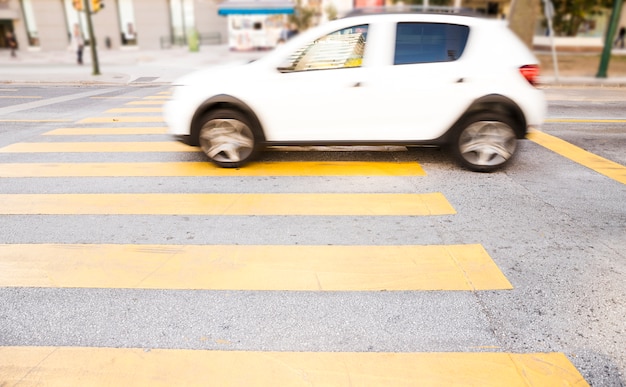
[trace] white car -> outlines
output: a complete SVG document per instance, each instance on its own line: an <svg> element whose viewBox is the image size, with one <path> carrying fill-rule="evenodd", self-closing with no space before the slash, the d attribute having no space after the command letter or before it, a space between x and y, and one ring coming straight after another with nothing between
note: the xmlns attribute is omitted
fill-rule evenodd
<svg viewBox="0 0 626 387"><path fill-rule="evenodd" d="M252 160L264 146L289 145L446 145L462 166L475 171L492 171L505 165L515 154L517 139L524 139L530 127L539 127L544 121L546 102L542 91L536 87L539 75L538 61L522 42L508 29L504 21L449 13L387 12L351 16L325 23L298 35L257 61L232 67L210 68L190 74L177 81L172 100L166 104L164 115L171 134L188 136L188 143L200 146L212 162L223 167L239 167Z"/></svg>

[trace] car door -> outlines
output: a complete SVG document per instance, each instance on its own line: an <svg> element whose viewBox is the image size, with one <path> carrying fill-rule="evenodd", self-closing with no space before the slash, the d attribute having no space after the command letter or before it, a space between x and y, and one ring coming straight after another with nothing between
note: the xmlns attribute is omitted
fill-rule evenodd
<svg viewBox="0 0 626 387"><path fill-rule="evenodd" d="M263 122L266 138L270 142L342 142L353 141L359 137L354 128L359 126L358 118L362 108L364 89L360 86L368 81L368 72L365 66L369 25L359 24L340 29L311 40L289 54L273 75L261 87L267 91L261 98L257 98L255 110Z"/></svg>
<svg viewBox="0 0 626 387"><path fill-rule="evenodd" d="M471 81L471 68L462 56L469 34L469 26L428 22L399 22L392 26L395 30L392 59L384 71L380 71L375 83L376 93L384 93L389 97L379 101L379 110L388 112L389 118L386 122L387 140L410 141L430 140L438 137L446 131L465 109L469 104L467 91Z"/></svg>

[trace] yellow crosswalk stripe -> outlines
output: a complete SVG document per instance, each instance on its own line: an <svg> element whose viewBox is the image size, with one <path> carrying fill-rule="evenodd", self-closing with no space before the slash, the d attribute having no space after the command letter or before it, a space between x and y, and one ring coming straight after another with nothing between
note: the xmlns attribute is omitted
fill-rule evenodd
<svg viewBox="0 0 626 387"><path fill-rule="evenodd" d="M169 94L165 94L163 95L157 95L144 97L143 99L148 100L167 100L171 99L171 95Z"/></svg>
<svg viewBox="0 0 626 387"><path fill-rule="evenodd" d="M163 111L163 108L159 107L142 107L138 108L115 108L107 110L105 113L159 113Z"/></svg>
<svg viewBox="0 0 626 387"><path fill-rule="evenodd" d="M42 134L45 135L71 136L78 135L125 135L158 134L167 134L167 127L123 127L85 127L63 128L58 128Z"/></svg>
<svg viewBox="0 0 626 387"><path fill-rule="evenodd" d="M38 96L27 96L5 95L0 95L0 98L13 99L40 99L44 97Z"/></svg>
<svg viewBox="0 0 626 387"><path fill-rule="evenodd" d="M546 119L545 122L548 123L626 123L626 119L585 119L565 118L555 118L551 119Z"/></svg>
<svg viewBox="0 0 626 387"><path fill-rule="evenodd" d="M0 214L116 214L139 215L143 214L166 215L250 215L353 216L411 216L450 215L456 212L441 193L417 194L351 194L329 193L320 194L310 193L282 193L264 194L0 194Z"/></svg>
<svg viewBox="0 0 626 387"><path fill-rule="evenodd" d="M84 142L28 142L16 143L0 148L0 153L57 153L61 152L72 153L78 153L85 152L89 153L100 152L201 152L200 147L193 147L177 141L154 141L132 142L123 141L109 142L100 141L94 142ZM270 147L266 151L328 151L329 147ZM366 147L366 151L375 152L388 153L393 152L406 151L405 147L393 147L392 149L383 147ZM61 134L70 135L77 135L77 132L72 132L71 128L66 128L70 130L65 130L60 131ZM346 150L353 150L353 147L345 147ZM332 147L336 150L342 150L337 147ZM127 131L134 131L130 127ZM362 147L355 154L359 151L363 151ZM141 128L136 130L140 132Z"/></svg>
<svg viewBox="0 0 626 387"><path fill-rule="evenodd" d="M40 123L55 123L70 122L73 120L65 119L0 119L0 122L19 122Z"/></svg>
<svg viewBox="0 0 626 387"><path fill-rule="evenodd" d="M553 151L558 154L599 173L623 184L626 184L626 167L614 162L601 157L558 138L537 130L530 132L527 136L529 139L542 146Z"/></svg>
<svg viewBox="0 0 626 387"><path fill-rule="evenodd" d="M12 144L0 149L0 153L81 153L85 152L89 153L104 152L200 152L200 148L187 145L182 142L170 141L164 142L53 142L43 143L25 142Z"/></svg>
<svg viewBox="0 0 626 387"><path fill-rule="evenodd" d="M513 288L481 245L379 246L346 246L202 245L113 245L13 244L0 246L0 287L114 288L151 289L326 291L426 291L435 290L458 291L501 290Z"/></svg>
<svg viewBox="0 0 626 387"><path fill-rule="evenodd" d="M126 96L91 96L90 99L122 99L127 100L131 99L135 99L138 97Z"/></svg>
<svg viewBox="0 0 626 387"><path fill-rule="evenodd" d="M126 123L130 122L133 123L144 123L164 122L164 118L160 115L156 115L154 116L125 116L103 117L94 117L86 118L82 120L78 121L78 123L113 123L117 122Z"/></svg>
<svg viewBox="0 0 626 387"><path fill-rule="evenodd" d="M125 104L126 105L164 105L166 101L158 100L140 100L138 101L132 101Z"/></svg>
<svg viewBox="0 0 626 387"><path fill-rule="evenodd" d="M77 385L102 386L120 385L129 386L272 386L412 386L433 387L446 386L517 387L540 386L566 386L581 387L589 385L563 353L534 353L524 354L489 352L464 353L313 352L206 351L202 350L119 348L50 347L0 347L0 379L9 384L59 386Z"/></svg>
<svg viewBox="0 0 626 387"><path fill-rule="evenodd" d="M326 162L303 161L299 162L265 162L251 163L240 169L226 168L220 168L208 162L145 162L123 163L12 163L0 164L0 177L83 177L146 176L426 176L425 172L417 162L344 162L340 161Z"/></svg>

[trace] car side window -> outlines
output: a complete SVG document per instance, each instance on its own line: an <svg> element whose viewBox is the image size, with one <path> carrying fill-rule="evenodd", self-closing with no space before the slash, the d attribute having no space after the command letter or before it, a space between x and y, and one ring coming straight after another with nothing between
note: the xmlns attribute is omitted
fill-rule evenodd
<svg viewBox="0 0 626 387"><path fill-rule="evenodd" d="M293 53L279 69L282 72L306 71L344 68L361 67L367 38L368 25L358 25L333 32L315 40Z"/></svg>
<svg viewBox="0 0 626 387"><path fill-rule="evenodd" d="M396 31L396 35L394 65L409 64L454 61L458 59L462 54L466 44L469 33L469 26L438 23L398 23Z"/></svg>

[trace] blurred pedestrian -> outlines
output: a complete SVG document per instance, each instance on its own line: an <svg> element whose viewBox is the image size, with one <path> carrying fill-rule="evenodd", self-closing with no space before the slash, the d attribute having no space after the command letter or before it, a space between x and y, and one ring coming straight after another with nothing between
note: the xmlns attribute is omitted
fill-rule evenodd
<svg viewBox="0 0 626 387"><path fill-rule="evenodd" d="M294 36L297 35L298 31L297 28L294 23L290 23L285 26L284 27L281 31L279 39L279 43L283 43L290 39Z"/></svg>
<svg viewBox="0 0 626 387"><path fill-rule="evenodd" d="M17 41L14 35L11 31L7 31L6 36L6 40L11 52L11 57L16 57L16 51L18 47Z"/></svg>
<svg viewBox="0 0 626 387"><path fill-rule="evenodd" d="M75 50L77 57L77 63L82 66L83 62L84 41L79 25L75 24L73 33L71 41L71 47Z"/></svg>
<svg viewBox="0 0 626 387"><path fill-rule="evenodd" d="M622 26L619 31L618 34L618 36L614 43L614 46L617 46L619 42L620 45L620 48L624 49L624 41L626 33L626 27Z"/></svg>

